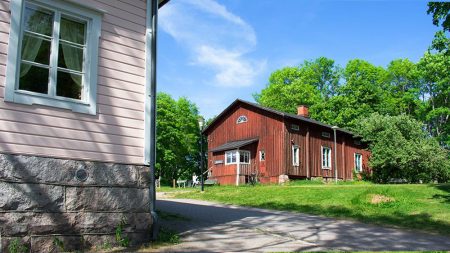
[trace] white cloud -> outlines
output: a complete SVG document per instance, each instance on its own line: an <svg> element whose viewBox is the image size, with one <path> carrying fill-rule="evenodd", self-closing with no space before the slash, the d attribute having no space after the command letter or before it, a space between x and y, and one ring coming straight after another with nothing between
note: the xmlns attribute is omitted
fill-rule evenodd
<svg viewBox="0 0 450 253"><path fill-rule="evenodd" d="M211 70L210 80L203 80L213 85L227 87L243 87L253 85L257 76L263 72L266 66L266 60L256 60L249 57L247 54L255 49L257 42L256 34L253 28L238 16L228 11L226 7L212 0L179 0L170 2L165 7L161 9L159 16L159 22L163 31L169 34L180 44L184 46L189 50L191 59L191 64Z"/></svg>

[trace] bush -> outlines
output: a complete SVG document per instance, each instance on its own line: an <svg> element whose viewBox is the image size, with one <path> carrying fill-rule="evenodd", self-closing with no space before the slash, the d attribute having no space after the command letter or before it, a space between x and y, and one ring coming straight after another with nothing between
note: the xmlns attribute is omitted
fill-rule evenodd
<svg viewBox="0 0 450 253"><path fill-rule="evenodd" d="M450 178L450 167L448 151L439 146L438 142L434 139L428 136L421 123L406 115L392 116L385 116L375 113L369 117L360 121L356 130L362 136L364 141L368 142L372 154L369 161L369 165L373 171L372 179L376 182L386 183L393 179L402 179L412 183L425 182L448 182Z"/></svg>

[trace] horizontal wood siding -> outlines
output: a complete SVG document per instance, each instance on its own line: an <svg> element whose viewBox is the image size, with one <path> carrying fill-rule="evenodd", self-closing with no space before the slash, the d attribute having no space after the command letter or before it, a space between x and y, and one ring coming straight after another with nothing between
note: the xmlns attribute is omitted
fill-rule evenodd
<svg viewBox="0 0 450 253"><path fill-rule="evenodd" d="M283 136L282 118L264 114L262 110L244 105L244 106L234 108L218 120L213 128L208 131L208 146L209 150L229 142L239 140L255 138L259 138L258 142L251 146L252 168L256 169L261 179L268 181L270 176L277 176L283 171L282 162L280 158L283 152L282 142ZM213 170L212 177L219 176L231 173L234 173L234 181L229 181L232 179L222 179L225 181L220 181L221 184L235 184L236 176L236 169L231 169L224 165L214 165L214 160L224 160L222 152L220 158L210 152L208 164ZM236 122L239 116L246 116L249 121L245 123L237 124ZM259 161L259 151L265 150L266 161L262 162ZM246 149L244 146L242 149Z"/></svg>
<svg viewBox="0 0 450 253"><path fill-rule="evenodd" d="M80 0L83 4L107 11L102 17L102 32L99 45L98 90L97 98L98 104L98 114L94 116L76 113L67 110L35 105L30 106L4 102L5 75L8 46L10 17L8 0L2 0L0 4L0 152L6 153L23 154L62 158L100 161L133 164L143 164L144 111L145 39L145 1L139 0Z"/></svg>

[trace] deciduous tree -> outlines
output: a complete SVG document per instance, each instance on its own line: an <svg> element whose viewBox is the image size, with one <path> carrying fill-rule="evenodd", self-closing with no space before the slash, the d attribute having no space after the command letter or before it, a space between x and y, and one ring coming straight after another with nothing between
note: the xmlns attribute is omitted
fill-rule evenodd
<svg viewBox="0 0 450 253"><path fill-rule="evenodd" d="M373 177L375 181L387 183L391 179L405 179L409 182L416 183L420 181L425 182L437 181L442 182L448 182L450 175L450 166L448 158L448 151L439 146L435 139L429 137L423 129L423 124L407 115L389 116L383 116L378 113L374 113L358 122L356 127L356 131L363 136L363 140L367 142L372 153L369 164L373 171Z"/></svg>
<svg viewBox="0 0 450 253"><path fill-rule="evenodd" d="M185 98L181 98L177 101L173 99L170 95L163 93L158 93L157 98L157 162L156 166L158 174L162 176L163 182L169 182L173 179L189 179L193 173L198 173L199 141L200 134L197 120L199 116L197 106Z"/></svg>

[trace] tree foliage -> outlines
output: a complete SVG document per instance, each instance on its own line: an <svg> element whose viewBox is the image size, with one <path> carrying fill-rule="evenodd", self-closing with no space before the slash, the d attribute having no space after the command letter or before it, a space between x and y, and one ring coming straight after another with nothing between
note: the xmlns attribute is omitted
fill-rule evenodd
<svg viewBox="0 0 450 253"><path fill-rule="evenodd" d="M373 177L376 182L387 182L391 179L405 179L409 182L416 183L420 181L425 182L433 182L431 181L445 182L449 180L450 174L450 164L448 158L448 151L439 146L434 139L428 138L427 134L423 129L423 124L409 116L405 115L391 116L383 116L378 113L374 113L368 117L361 120L356 127L357 131L363 136L363 140L369 143L369 146L372 153L369 164L373 170Z"/></svg>
<svg viewBox="0 0 450 253"><path fill-rule="evenodd" d="M311 118L333 125L353 129L360 120L375 112L385 115L398 115L405 114L425 123L430 136L436 137L443 146L450 147L449 133L450 97L450 58L442 53L433 53L427 52L418 63L414 63L407 59L397 59L390 62L387 68L379 67L360 59L350 60L344 68L335 65L333 61L323 57L313 61L307 61L297 67L288 67L275 71L270 77L268 86L255 96L256 101L262 105L294 114L298 105L309 105Z"/></svg>
<svg viewBox="0 0 450 253"><path fill-rule="evenodd" d="M339 67L335 65L334 61L325 57L321 57L313 61L306 61L298 67L287 67L276 71L271 74L267 88L263 89L260 93L254 94L254 97L257 102L265 106L291 113L296 113L298 105L303 105L312 106L318 103L322 100L327 100L334 96L338 85L341 71Z"/></svg>
<svg viewBox="0 0 450 253"><path fill-rule="evenodd" d="M422 80L422 96L426 101L425 107L421 114L421 120L427 123L427 128L430 135L438 138L441 144L450 148L450 76L450 58L442 53L438 53L432 54L428 52L420 59L418 65Z"/></svg>
<svg viewBox="0 0 450 253"><path fill-rule="evenodd" d="M428 6L427 14L432 14L432 21L434 25L439 26L441 25L444 31L450 31L450 2L430 2L429 1Z"/></svg>
<svg viewBox="0 0 450 253"><path fill-rule="evenodd" d="M432 21L434 25L442 27L442 30L437 32L436 33L431 45L430 49L434 49L443 54L450 57L450 39L446 36L450 31L450 2L428 2L428 9L427 13L432 15Z"/></svg>
<svg viewBox="0 0 450 253"><path fill-rule="evenodd" d="M199 146L200 134L198 124L198 118L199 116L197 106L185 98L174 100L170 95L163 93L158 93L157 98L157 155L156 168L158 173L162 178L165 183L169 182L173 179L187 179L191 177L193 173L198 173Z"/></svg>

